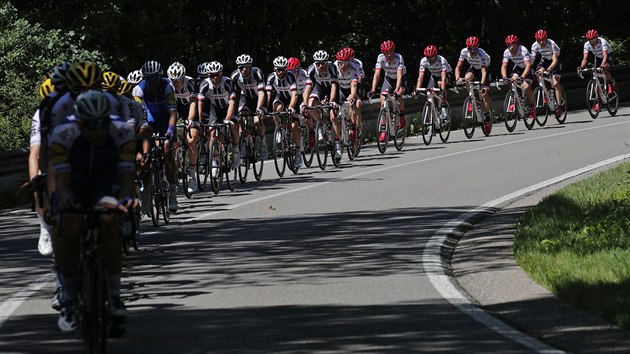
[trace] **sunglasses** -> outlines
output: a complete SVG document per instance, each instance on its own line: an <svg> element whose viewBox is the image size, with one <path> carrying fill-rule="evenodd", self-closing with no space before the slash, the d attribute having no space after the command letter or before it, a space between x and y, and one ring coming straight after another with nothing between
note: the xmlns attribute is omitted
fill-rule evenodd
<svg viewBox="0 0 630 354"><path fill-rule="evenodd" d="M479 48L477 47L468 47L466 48L470 51L475 51Z"/></svg>
<svg viewBox="0 0 630 354"><path fill-rule="evenodd" d="M247 65L239 65L237 68L240 70L242 70L247 67L250 67Z"/></svg>
<svg viewBox="0 0 630 354"><path fill-rule="evenodd" d="M326 62L315 62L315 65L320 66L322 66L326 64Z"/></svg>
<svg viewBox="0 0 630 354"><path fill-rule="evenodd" d="M220 74L216 73L218 74L212 74L208 76L211 78L216 78L220 76L222 74Z"/></svg>
<svg viewBox="0 0 630 354"><path fill-rule="evenodd" d="M84 127L91 130L98 130L103 129L108 127L111 121L112 120L108 117L105 117L101 118L84 120L86 119L80 120L80 121L83 127Z"/></svg>
<svg viewBox="0 0 630 354"><path fill-rule="evenodd" d="M275 72L280 73L285 72L286 70L286 68L277 68L276 67Z"/></svg>
<svg viewBox="0 0 630 354"><path fill-rule="evenodd" d="M384 51L383 54L387 55L391 55L395 52L393 51Z"/></svg>

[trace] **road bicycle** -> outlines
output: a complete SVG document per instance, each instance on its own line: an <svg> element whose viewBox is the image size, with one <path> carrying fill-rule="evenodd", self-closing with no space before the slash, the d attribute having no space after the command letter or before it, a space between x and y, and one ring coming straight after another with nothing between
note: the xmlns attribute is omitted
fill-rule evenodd
<svg viewBox="0 0 630 354"><path fill-rule="evenodd" d="M186 136L191 137L190 129L184 124L177 124L177 129L183 131L183 135L178 134L177 139L174 143L175 145L177 177L181 184L185 195L189 200L192 196L192 193L188 190L189 184L188 178L191 172L196 173L196 171L192 171L190 167L190 162L188 152L188 144Z"/></svg>
<svg viewBox="0 0 630 354"><path fill-rule="evenodd" d="M515 130L518 120L522 119L527 129L531 130L536 122L535 117L528 118L528 110L525 101L525 91L522 86L522 82L519 80L514 80L510 78L502 79L502 81L510 86L503 103L503 110L506 128L509 132L513 132ZM497 87L501 87L498 84Z"/></svg>
<svg viewBox="0 0 630 354"><path fill-rule="evenodd" d="M278 173L279 177L283 177L287 167L296 175L298 172L299 168L295 167L295 156L297 149L292 137L291 123L297 119L291 113L284 111L286 112L273 112L268 115L277 117L278 124L276 124L273 137L273 155L276 172ZM301 134L301 141L304 142L304 134L302 129ZM306 135L308 138L308 133Z"/></svg>
<svg viewBox="0 0 630 354"><path fill-rule="evenodd" d="M163 150L163 146L168 138L155 135L148 139L152 145L149 154L149 166L145 168L145 172L149 175L143 180L148 181L149 188L144 189L144 193L150 193L152 201L151 209L151 219L154 226L159 226L160 213L165 223L169 223L170 219L170 211L168 207L168 200L170 196L170 191L169 184L165 175L165 158Z"/></svg>
<svg viewBox="0 0 630 354"><path fill-rule="evenodd" d="M342 151L345 146L348 157L352 162L359 153L361 148L361 131L360 127L356 127L353 123L351 119L355 111L354 102L345 101L340 107L338 113L338 118L341 125L341 137ZM350 133L353 128L355 129L355 135L351 140Z"/></svg>
<svg viewBox="0 0 630 354"><path fill-rule="evenodd" d="M466 81L455 86L455 91L458 92L457 87L464 87L468 94L463 103L462 110L462 125L465 135L469 140L473 137L476 126L481 126L484 135L489 136L491 132L493 124L493 115L491 110L490 113L490 119L486 122L484 118L484 114L482 108L482 104L483 100L481 95L482 85L481 81Z"/></svg>
<svg viewBox="0 0 630 354"><path fill-rule="evenodd" d="M551 111L554 115L559 124L563 124L566 120L567 112L567 99L566 92L563 90L562 98L560 103L557 102L555 89L552 86L552 80L550 74L545 72L544 73L536 72L538 84L534 90L534 100L537 113L536 117L536 121L541 128L546 122ZM559 109L563 112L560 116L556 115L556 110Z"/></svg>
<svg viewBox="0 0 630 354"><path fill-rule="evenodd" d="M331 159L335 167L340 167L341 158L335 158L335 141L333 133L332 124L330 117L330 111L333 107L328 103L315 106L305 106L304 109L314 109L320 111L320 120L316 123L315 130L315 152L320 169L324 171L327 166L328 156L330 152Z"/></svg>
<svg viewBox="0 0 630 354"><path fill-rule="evenodd" d="M592 78L587 82L586 97L587 110L593 119L597 118L601 110L601 106L605 105L610 115L615 116L618 110L619 100L618 91L616 90L610 95L607 94L608 90L608 83L602 68L599 67L595 68L588 68L577 71L580 78L584 78L583 74L587 72L592 72ZM613 87L617 88L616 82L612 79Z"/></svg>
<svg viewBox="0 0 630 354"><path fill-rule="evenodd" d="M441 92L441 88L420 88L415 91L418 94L426 96L426 101L420 114L420 128L423 140L425 145L429 145L438 130L440 138L443 143L447 142L450 135L451 121L451 114L449 102L442 103L441 97L434 95Z"/></svg>
<svg viewBox="0 0 630 354"><path fill-rule="evenodd" d="M210 171L210 179L212 190L215 195L219 193L224 175L227 186L230 191L234 190L237 178L238 170L233 162L232 154L239 154L239 151L233 151L231 133L231 129L232 122L218 122L218 121L209 125L210 133L213 137L212 142L209 146L208 154L209 158L206 161L206 171Z"/></svg>
<svg viewBox="0 0 630 354"><path fill-rule="evenodd" d="M264 137L260 137L257 133L253 121L253 117L258 116L254 114L242 114L238 116L241 129L240 141L241 157L241 163L238 170L239 179L241 183L245 183L247 180L249 170L252 169L256 182L261 180L264 164L264 160L268 156L260 156L260 146Z"/></svg>
<svg viewBox="0 0 630 354"><path fill-rule="evenodd" d="M399 151L403 150L406 133L406 127L400 127L400 111L396 100L401 96L397 94L390 94L381 92L381 95L385 96L384 103L378 114L376 122L376 128L377 146L380 153L384 154L387 148L390 138L394 141L395 148ZM380 140L380 133L385 132L387 137L382 143Z"/></svg>

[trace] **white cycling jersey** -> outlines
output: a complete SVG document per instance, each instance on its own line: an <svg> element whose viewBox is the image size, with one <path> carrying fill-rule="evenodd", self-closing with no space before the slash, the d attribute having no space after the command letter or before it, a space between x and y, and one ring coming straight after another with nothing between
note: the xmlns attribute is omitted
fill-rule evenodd
<svg viewBox="0 0 630 354"><path fill-rule="evenodd" d="M523 45L519 45L514 54L508 49L504 50L502 63L507 63L511 60L514 63L515 67L525 68L527 62L531 62L530 54L528 50Z"/></svg>
<svg viewBox="0 0 630 354"><path fill-rule="evenodd" d="M339 61L334 61L334 65L337 71L337 75L338 79L339 87L343 89L351 89L352 83L354 82L359 83L359 75L355 66L350 63L346 66L346 70L343 72L339 66Z"/></svg>
<svg viewBox="0 0 630 354"><path fill-rule="evenodd" d="M263 74L261 70L257 67L251 67L250 77L245 78L240 70L238 69L233 72L231 76L232 83L235 85L235 90L238 96L243 95L248 98L258 98L258 92L265 91L265 79Z"/></svg>
<svg viewBox="0 0 630 354"><path fill-rule="evenodd" d="M365 76L365 74L362 61L358 59L355 58L350 61L350 62L353 66L354 65L357 71L360 83L362 80Z"/></svg>
<svg viewBox="0 0 630 354"><path fill-rule="evenodd" d="M447 73L453 72L450 65L444 57L440 55L437 55L436 60L431 64L427 57L423 57L420 62L419 73L423 73L427 69L432 75L436 76L440 76L443 71Z"/></svg>
<svg viewBox="0 0 630 354"><path fill-rule="evenodd" d="M556 42L548 38L542 47L537 41L533 43L531 47L531 51L530 55L531 59L535 59L536 56L539 52L544 60L552 60L554 54L556 54L559 58L560 54L560 49Z"/></svg>
<svg viewBox="0 0 630 354"><path fill-rule="evenodd" d="M586 54L590 51L598 58L603 58L603 52L606 51L608 55L612 54L613 52L612 48L606 40L602 37L598 37L595 46L591 45L590 41L586 41L584 45L583 53Z"/></svg>
<svg viewBox="0 0 630 354"><path fill-rule="evenodd" d="M178 90L172 80L169 80L173 86L176 100L177 103L183 105L188 105L193 98L196 98L195 87L195 82L193 78L189 76L184 76L184 82L180 90Z"/></svg>
<svg viewBox="0 0 630 354"><path fill-rule="evenodd" d="M215 85L210 78L207 78L202 81L200 85L200 91L197 98L201 101L206 100L210 102L214 106L220 108L225 108L229 106L229 101L237 98L230 78L223 76L218 84Z"/></svg>
<svg viewBox="0 0 630 354"><path fill-rule="evenodd" d="M484 67L486 68L490 66L491 60L490 56L481 48L477 48L476 52L472 53L467 47L461 50L459 58L459 62L467 61L471 67L478 70Z"/></svg>
<svg viewBox="0 0 630 354"><path fill-rule="evenodd" d="M293 70L292 73L294 74L297 86L297 89L298 95L302 95L305 89L306 85L307 82L309 78L307 73L306 70L300 68L299 70Z"/></svg>
<svg viewBox="0 0 630 354"><path fill-rule="evenodd" d="M399 69L403 70L403 75L407 74L406 73L406 69L403 58L400 54L394 53L389 61L386 59L385 55L381 53L377 58L375 68L384 70L385 76L395 80L397 79L397 72Z"/></svg>

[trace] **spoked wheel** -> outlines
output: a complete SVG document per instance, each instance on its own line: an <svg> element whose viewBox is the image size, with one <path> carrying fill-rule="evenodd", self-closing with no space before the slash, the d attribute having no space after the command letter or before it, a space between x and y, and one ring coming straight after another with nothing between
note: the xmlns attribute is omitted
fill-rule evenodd
<svg viewBox="0 0 630 354"><path fill-rule="evenodd" d="M340 167L341 163L341 157L339 158L335 158L336 151L336 147L334 142L330 141L329 144L329 148L331 156L331 159L335 167ZM341 147L342 152L343 151L343 147ZM342 144L341 142L338 143Z"/></svg>
<svg viewBox="0 0 630 354"><path fill-rule="evenodd" d="M611 94L613 95L608 95L607 108L608 111L611 116L615 116L617 114L619 102L619 95L617 90L617 86L615 81L613 78L612 82L615 89L615 91Z"/></svg>
<svg viewBox="0 0 630 354"><path fill-rule="evenodd" d="M305 167L311 167L314 156L315 148L315 141L313 142L313 146L311 146L310 141L310 136L311 132L308 126L304 126L303 129L302 152L303 163Z"/></svg>
<svg viewBox="0 0 630 354"><path fill-rule="evenodd" d="M447 143L448 140L450 135L451 125L451 117L452 117L450 105L447 103L443 103L442 108L446 107L446 113L447 113L446 117L442 116L440 118L440 128L439 132L440 138L443 143Z"/></svg>
<svg viewBox="0 0 630 354"><path fill-rule="evenodd" d="M291 147L287 149L286 153L285 158L287 165L290 171L291 170L293 174L297 174L299 169L295 167L295 151L296 151L295 147L293 143L291 143Z"/></svg>
<svg viewBox="0 0 630 354"><path fill-rule="evenodd" d="M233 154L240 153L239 151L234 151L230 154L224 154L224 161L222 167L225 174L225 178L227 186L230 191L234 191L237 179L238 179L238 171L239 169L234 166L232 154Z"/></svg>
<svg viewBox="0 0 630 354"><path fill-rule="evenodd" d="M318 164L321 170L325 170L327 163L328 154L327 147L327 143L328 137L325 136L324 128L321 122L317 122L316 126L315 135L316 142L315 143L315 150L317 157Z"/></svg>
<svg viewBox="0 0 630 354"><path fill-rule="evenodd" d="M179 136L178 138L180 147L177 150L178 176L181 181L184 194L189 200L192 196L192 193L188 190L189 184L188 176L191 171L189 165L189 157L187 151L187 140L183 137ZM191 172L196 173L195 170Z"/></svg>
<svg viewBox="0 0 630 354"><path fill-rule="evenodd" d="M159 226L161 207L162 179L160 174L154 166L152 166L151 187L151 214L152 222L154 226Z"/></svg>
<svg viewBox="0 0 630 354"><path fill-rule="evenodd" d="M544 94L542 87L538 86L534 89L534 99L536 111L536 117L535 119L537 124L542 127L546 124L548 117L550 112L549 107L548 97Z"/></svg>
<svg viewBox="0 0 630 354"><path fill-rule="evenodd" d="M510 91L507 94L504 100L503 109L504 116L506 129L510 132L514 131L517 124L518 118L517 109L515 100L514 93Z"/></svg>
<svg viewBox="0 0 630 354"><path fill-rule="evenodd" d="M257 182L261 180L264 164L264 160L268 156L261 156L260 151L261 140L265 138L262 138L257 135L254 139L254 144L252 154L250 160L253 170L254 176Z"/></svg>
<svg viewBox="0 0 630 354"><path fill-rule="evenodd" d="M469 96L465 98L464 103L462 109L462 125L464 132L465 136L469 139L473 137L474 132L476 124L476 116L472 98Z"/></svg>
<svg viewBox="0 0 630 354"><path fill-rule="evenodd" d="M165 223L168 224L170 220L169 199L170 198L176 198L176 195L172 196L170 195L169 186L168 182L164 182L162 191L161 196L161 205L160 203L162 217Z"/></svg>
<svg viewBox="0 0 630 354"><path fill-rule="evenodd" d="M346 146L347 154L350 161L354 160L360 150L360 142L359 131L355 129L354 132L355 132L354 137L349 136L348 143L347 148Z"/></svg>
<svg viewBox="0 0 630 354"><path fill-rule="evenodd" d="M428 102L426 102L423 108L421 118L421 123L420 127L423 141L428 146L431 142L434 134L433 113L432 105Z"/></svg>
<svg viewBox="0 0 630 354"><path fill-rule="evenodd" d="M275 127L273 138L273 153L275 168L279 177L283 177L286 168L285 153L285 146L284 148L285 141L284 136L284 132L280 124Z"/></svg>
<svg viewBox="0 0 630 354"><path fill-rule="evenodd" d="M241 156L241 163L238 169L238 176L241 183L245 183L247 180L248 173L250 166L250 157L253 152L253 140L251 136L245 133L242 133L240 141L240 147L245 150L245 157Z"/></svg>
<svg viewBox="0 0 630 354"><path fill-rule="evenodd" d="M134 250L138 250L139 245L140 225L140 217L141 212L139 208L136 208L135 212L135 215L132 221L134 224L134 231L132 235L132 242L131 242L134 249Z"/></svg>
<svg viewBox="0 0 630 354"><path fill-rule="evenodd" d="M380 153L384 154L387 148L389 137L389 123L388 125L389 115L385 109L381 109L378 115L376 123L376 134L377 146ZM385 133L386 138L381 142L380 137L381 133Z"/></svg>
<svg viewBox="0 0 630 354"><path fill-rule="evenodd" d="M587 109L592 119L596 119L601 111L601 104L600 99L598 95L596 86L597 84L595 79L591 79L587 84L586 97Z"/></svg>
<svg viewBox="0 0 630 354"><path fill-rule="evenodd" d="M203 137L200 137L198 143L198 160L196 168L196 171L199 191L205 191L208 181L208 177L211 173L210 166L211 162L208 145L207 141L203 141Z"/></svg>
<svg viewBox="0 0 630 354"><path fill-rule="evenodd" d="M401 151L403 149L406 136L406 131L407 127L406 126L401 128L399 127L400 123L400 117L397 113L393 120L393 127L391 128L395 129L394 140L394 145L397 151Z"/></svg>
<svg viewBox="0 0 630 354"><path fill-rule="evenodd" d="M221 165L223 161L225 153L224 148L222 148L221 143L215 141L210 147L209 156L209 164L208 173L210 176L210 181L213 192L215 195L219 193L221 187L223 176L221 169Z"/></svg>
<svg viewBox="0 0 630 354"><path fill-rule="evenodd" d="M489 136L492 130L494 117L492 110L490 110L489 114L489 118L486 122L485 117L482 123L482 133L487 137Z"/></svg>
<svg viewBox="0 0 630 354"><path fill-rule="evenodd" d="M560 110L561 108L562 114L559 116L555 116L555 117L559 124L564 124L566 120L568 109L566 92L565 92L563 88L562 98L560 103L559 104Z"/></svg>
<svg viewBox="0 0 630 354"><path fill-rule="evenodd" d="M107 319L105 299L106 293L104 267L100 262L103 260L98 258L92 261L87 261L83 268L82 291L82 308L81 330L84 337L88 353L106 353L107 326Z"/></svg>

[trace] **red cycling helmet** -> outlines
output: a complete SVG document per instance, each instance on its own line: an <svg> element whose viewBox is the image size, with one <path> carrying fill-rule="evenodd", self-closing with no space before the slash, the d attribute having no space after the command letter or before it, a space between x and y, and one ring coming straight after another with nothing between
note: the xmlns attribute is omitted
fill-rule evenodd
<svg viewBox="0 0 630 354"><path fill-rule="evenodd" d="M477 47L479 44L479 38L474 36L471 36L467 38L465 43L467 47Z"/></svg>
<svg viewBox="0 0 630 354"><path fill-rule="evenodd" d="M389 40L386 40L388 41L384 41L381 45L380 48L383 53L385 52L394 51L395 49L395 45L393 41Z"/></svg>
<svg viewBox="0 0 630 354"><path fill-rule="evenodd" d="M339 61L349 61L351 58L350 53L347 48L342 48L344 49L339 50L336 55L336 59Z"/></svg>
<svg viewBox="0 0 630 354"><path fill-rule="evenodd" d="M588 40L595 39L599 37L598 31L594 29L592 29L586 32L586 39Z"/></svg>
<svg viewBox="0 0 630 354"><path fill-rule="evenodd" d="M513 44L518 43L518 37L514 35L510 35L505 38L505 43L506 45L510 45Z"/></svg>
<svg viewBox="0 0 630 354"><path fill-rule="evenodd" d="M428 45L424 50L424 55L427 57L432 57L437 55L437 47L433 45Z"/></svg>
<svg viewBox="0 0 630 354"><path fill-rule="evenodd" d="M288 70L294 70L300 67L301 64L300 63L299 59L295 57L292 57L288 59L287 71Z"/></svg>
<svg viewBox="0 0 630 354"><path fill-rule="evenodd" d="M539 29L535 34L535 38L536 40L543 39L547 39L548 35L546 31L542 29Z"/></svg>
<svg viewBox="0 0 630 354"><path fill-rule="evenodd" d="M350 47L349 47L344 48L348 51L350 58L351 59L353 59L355 55L355 53L354 49Z"/></svg>

